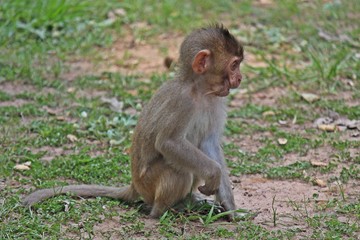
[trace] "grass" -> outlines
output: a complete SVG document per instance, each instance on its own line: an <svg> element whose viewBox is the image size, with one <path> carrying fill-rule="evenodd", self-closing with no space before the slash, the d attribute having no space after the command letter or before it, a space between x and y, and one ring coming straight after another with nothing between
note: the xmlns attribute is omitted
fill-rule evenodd
<svg viewBox="0 0 360 240"><path fill-rule="evenodd" d="M64 0L48 1L2 0L0 7L0 239L153 238L206 239L356 239L360 232L359 224L360 216L359 188L360 140L355 129L332 132L322 132L313 126L314 120L325 115L330 110L352 120L360 120L360 63L358 50L360 46L358 16L360 6L355 0L343 1L177 1L171 0L161 1L92 1ZM173 75L158 65L154 72L147 72L147 53L144 49L134 69L127 69L128 62L134 60L133 51L147 45L159 50L159 56L149 56L155 58L176 54L171 45L194 28L216 21L222 22L245 44L246 54L242 70L244 77L240 90L233 91L229 99L229 111L223 147L234 183L237 206L260 214L253 219L244 219L235 223L226 222L211 205L201 209L187 206L184 211L170 210L158 220L148 219L146 207L140 203L127 203L104 198L84 199L61 196L44 201L30 209L22 206L20 199L35 188L44 188L75 183L85 183L121 186L131 183L129 151L132 133L140 111L161 84ZM309 103L301 97L301 93L312 93L320 96L318 101ZM116 111L103 98L114 98L123 106ZM300 183L306 186L302 197L294 196L293 192ZM30 164L30 170L15 170L15 165ZM318 187L318 179L325 181L326 188ZM324 162L325 166L315 166L312 161ZM279 137L288 140L285 145L279 144ZM265 199L260 193L270 193L271 197ZM134 47L126 45L129 37Z"/></svg>

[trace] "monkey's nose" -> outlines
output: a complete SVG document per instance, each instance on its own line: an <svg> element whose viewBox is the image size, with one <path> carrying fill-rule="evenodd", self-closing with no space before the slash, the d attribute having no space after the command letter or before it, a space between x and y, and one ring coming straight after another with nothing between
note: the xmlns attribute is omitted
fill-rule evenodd
<svg viewBox="0 0 360 240"><path fill-rule="evenodd" d="M241 80L241 78L236 78L230 81L230 88L234 89L235 88L239 87Z"/></svg>

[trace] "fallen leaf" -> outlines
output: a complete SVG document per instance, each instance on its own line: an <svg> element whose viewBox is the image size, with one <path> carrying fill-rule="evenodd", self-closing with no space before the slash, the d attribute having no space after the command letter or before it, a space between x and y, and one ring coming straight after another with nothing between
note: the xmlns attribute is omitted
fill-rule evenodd
<svg viewBox="0 0 360 240"><path fill-rule="evenodd" d="M285 120L280 120L277 122L281 125L287 125L287 121Z"/></svg>
<svg viewBox="0 0 360 240"><path fill-rule="evenodd" d="M68 138L71 142L75 142L79 140L78 139L75 135L69 134L67 136L67 140Z"/></svg>
<svg viewBox="0 0 360 240"><path fill-rule="evenodd" d="M285 138L279 138L278 141L279 145L284 145L289 141Z"/></svg>
<svg viewBox="0 0 360 240"><path fill-rule="evenodd" d="M351 136L352 137L359 137L360 135L360 133L358 132L354 132L356 133L352 133Z"/></svg>
<svg viewBox="0 0 360 240"><path fill-rule="evenodd" d="M56 115L58 111L50 108L46 106L45 106L42 108L46 111L47 111L48 114L52 115Z"/></svg>
<svg viewBox="0 0 360 240"><path fill-rule="evenodd" d="M30 170L30 167L24 164L18 164L13 167L15 168L13 169L22 171L26 170Z"/></svg>
<svg viewBox="0 0 360 240"><path fill-rule="evenodd" d="M124 104L123 102L119 101L114 97L112 98L107 98L103 97L101 98L102 102L110 104L110 109L115 112L119 112L118 113L122 112L122 111Z"/></svg>
<svg viewBox="0 0 360 240"><path fill-rule="evenodd" d="M116 16L114 12L113 11L109 11L111 12L108 12L107 17L109 19L116 20L117 17Z"/></svg>
<svg viewBox="0 0 360 240"><path fill-rule="evenodd" d="M31 166L31 161L28 161L24 163L22 164L29 167Z"/></svg>
<svg viewBox="0 0 360 240"><path fill-rule="evenodd" d="M55 120L61 121L65 121L65 117L63 116L59 116L55 118L57 119Z"/></svg>
<svg viewBox="0 0 360 240"><path fill-rule="evenodd" d="M315 184L321 187L326 187L326 185L327 185L325 181L320 179L316 178L314 182L315 182Z"/></svg>
<svg viewBox="0 0 360 240"><path fill-rule="evenodd" d="M113 146L119 145L124 141L124 137L123 139L117 140L111 139L109 142L110 145Z"/></svg>
<svg viewBox="0 0 360 240"><path fill-rule="evenodd" d="M65 200L64 203L64 212L68 212L70 208L70 201Z"/></svg>
<svg viewBox="0 0 360 240"><path fill-rule="evenodd" d="M304 100L310 103L312 103L320 99L320 97L318 95L310 93L302 93L301 96Z"/></svg>
<svg viewBox="0 0 360 240"><path fill-rule="evenodd" d="M347 127L345 126L336 126L336 130L340 132L342 132L347 130Z"/></svg>
<svg viewBox="0 0 360 240"><path fill-rule="evenodd" d="M311 165L317 167L324 167L328 166L328 164L323 162L317 161L312 160L311 162L310 160Z"/></svg>
<svg viewBox="0 0 360 240"><path fill-rule="evenodd" d="M326 117L322 117L317 119L314 121L314 126L317 127L320 125L327 124L329 124L333 122L334 120L332 118Z"/></svg>
<svg viewBox="0 0 360 240"><path fill-rule="evenodd" d="M76 89L77 88L71 87L70 86L67 90L68 93L74 93Z"/></svg>
<svg viewBox="0 0 360 240"><path fill-rule="evenodd" d="M262 116L265 117L270 116L274 116L275 114L275 112L270 110L271 111L266 111L262 113Z"/></svg>
<svg viewBox="0 0 360 240"><path fill-rule="evenodd" d="M345 82L346 84L352 87L356 86L355 85L353 81L349 79L346 79Z"/></svg>
<svg viewBox="0 0 360 240"><path fill-rule="evenodd" d="M319 126L318 124L318 129L328 132L334 132L336 128L337 127L333 124L320 124Z"/></svg>
<svg viewBox="0 0 360 240"><path fill-rule="evenodd" d="M172 66L175 60L174 59L174 58L167 56L166 58L165 56L164 63L165 67L168 69L170 69Z"/></svg>
<svg viewBox="0 0 360 240"><path fill-rule="evenodd" d="M126 10L122 8L117 8L119 9L115 9L114 12L116 15L121 16L125 16L126 14Z"/></svg>

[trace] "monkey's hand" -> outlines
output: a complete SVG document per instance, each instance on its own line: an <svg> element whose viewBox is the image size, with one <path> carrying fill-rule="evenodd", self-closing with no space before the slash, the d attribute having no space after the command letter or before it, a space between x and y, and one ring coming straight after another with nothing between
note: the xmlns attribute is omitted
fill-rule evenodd
<svg viewBox="0 0 360 240"><path fill-rule="evenodd" d="M204 186L199 186L198 189L201 193L208 196L216 194L218 190L218 188L214 189L214 188L212 189L207 186L208 185L202 185Z"/></svg>
<svg viewBox="0 0 360 240"><path fill-rule="evenodd" d="M220 184L222 171L221 170L220 165L214 162L215 163L212 168L212 169L208 175L209 176L205 182L205 185L201 186L198 187L198 189L201 193L206 195L208 196L216 194L218 192Z"/></svg>

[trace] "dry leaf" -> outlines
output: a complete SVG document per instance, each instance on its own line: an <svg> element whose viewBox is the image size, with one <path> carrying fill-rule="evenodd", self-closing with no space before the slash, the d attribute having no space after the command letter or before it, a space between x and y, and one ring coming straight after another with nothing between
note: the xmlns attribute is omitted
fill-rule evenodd
<svg viewBox="0 0 360 240"><path fill-rule="evenodd" d="M326 187L326 185L327 185L325 181L320 179L316 178L314 182L315 182L315 184L321 187Z"/></svg>
<svg viewBox="0 0 360 240"><path fill-rule="evenodd" d="M24 164L16 164L18 165L14 166L14 169L17 170L23 171L24 170L30 170L30 167Z"/></svg>
<svg viewBox="0 0 360 240"><path fill-rule="evenodd" d="M122 8L117 8L119 9L115 9L114 12L116 15L121 16L125 16L126 14L126 10Z"/></svg>
<svg viewBox="0 0 360 240"><path fill-rule="evenodd" d="M67 212L69 211L70 207L70 202L66 200L64 202L64 211Z"/></svg>
<svg viewBox="0 0 360 240"><path fill-rule="evenodd" d="M24 163L22 164L29 167L31 166L31 161L28 161Z"/></svg>
<svg viewBox="0 0 360 240"><path fill-rule="evenodd" d="M336 126L336 130L340 132L342 132L347 130L347 127L345 126Z"/></svg>
<svg viewBox="0 0 360 240"><path fill-rule="evenodd" d="M356 86L355 85L353 81L349 79L346 79L345 81L347 85L348 85L352 87Z"/></svg>
<svg viewBox="0 0 360 240"><path fill-rule="evenodd" d="M123 102L119 101L114 97L112 98L107 98L103 97L101 98L102 102L110 104L110 109L115 112L119 112L118 113L122 112L122 111L124 104Z"/></svg>
<svg viewBox="0 0 360 240"><path fill-rule="evenodd" d="M320 124L319 126L318 124L318 129L329 132L334 132L336 128L336 126L332 124Z"/></svg>
<svg viewBox="0 0 360 240"><path fill-rule="evenodd" d="M47 111L48 114L52 115L56 115L58 111L50 108L46 106L45 106L42 108L46 111Z"/></svg>
<svg viewBox="0 0 360 240"><path fill-rule="evenodd" d="M63 116L59 116L55 118L57 119L55 120L61 121L65 121L65 117Z"/></svg>
<svg viewBox="0 0 360 240"><path fill-rule="evenodd" d="M284 145L289 141L285 138L280 138L279 137L278 142L280 145Z"/></svg>
<svg viewBox="0 0 360 240"><path fill-rule="evenodd" d="M324 167L328 166L328 164L323 162L317 161L310 161L311 165L313 166L320 167Z"/></svg>
<svg viewBox="0 0 360 240"><path fill-rule="evenodd" d="M67 140L68 138L71 142L75 142L79 140L78 139L75 135L69 134L67 136Z"/></svg>
<svg viewBox="0 0 360 240"><path fill-rule="evenodd" d="M335 121L331 118L327 117L323 117L316 119L314 122L314 126L317 127L320 125L325 124L330 124L334 122Z"/></svg>
<svg viewBox="0 0 360 240"><path fill-rule="evenodd" d="M266 111L262 113L262 116L265 117L270 116L274 116L275 114L275 112L270 110L271 111Z"/></svg>
<svg viewBox="0 0 360 240"><path fill-rule="evenodd" d="M314 102L320 99L320 97L318 95L310 93L302 93L301 96L303 99L310 103Z"/></svg>
<svg viewBox="0 0 360 240"><path fill-rule="evenodd" d="M352 133L351 136L352 137L359 137L360 135L360 133L358 132L354 132L356 133Z"/></svg>
<svg viewBox="0 0 360 240"><path fill-rule="evenodd" d="M281 125L287 125L287 121L285 120L280 120L277 122Z"/></svg>
<svg viewBox="0 0 360 240"><path fill-rule="evenodd" d="M74 93L76 89L77 88L71 87L70 86L67 90L68 93Z"/></svg>

